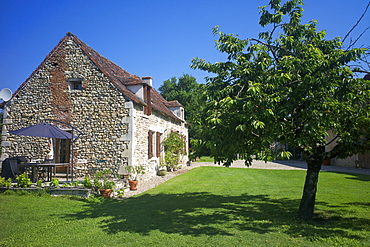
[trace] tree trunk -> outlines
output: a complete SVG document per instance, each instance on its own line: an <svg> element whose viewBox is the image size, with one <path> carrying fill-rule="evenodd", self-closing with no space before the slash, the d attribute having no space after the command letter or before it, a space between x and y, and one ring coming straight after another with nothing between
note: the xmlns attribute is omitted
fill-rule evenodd
<svg viewBox="0 0 370 247"><path fill-rule="evenodd" d="M306 178L304 186L302 198L300 204L299 211L299 215L298 213L299 218L306 220L309 220L313 218L315 202L316 197L317 187L319 172L321 168L321 162L316 160L315 161L307 159L307 164L308 170L307 168Z"/></svg>

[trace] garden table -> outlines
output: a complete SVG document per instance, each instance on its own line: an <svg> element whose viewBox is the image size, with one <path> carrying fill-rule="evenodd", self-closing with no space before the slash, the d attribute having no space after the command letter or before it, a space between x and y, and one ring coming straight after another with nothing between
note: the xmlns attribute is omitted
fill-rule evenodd
<svg viewBox="0 0 370 247"><path fill-rule="evenodd" d="M26 163L24 164L19 164L18 167L32 168L31 169L32 173L31 180L33 182L37 182L39 179L38 172L39 168L46 168L47 175L46 180L47 181L51 181L51 179L54 175L55 176L56 167L58 166L69 166L71 164L67 163ZM68 181L69 171L68 167L67 167L66 178Z"/></svg>

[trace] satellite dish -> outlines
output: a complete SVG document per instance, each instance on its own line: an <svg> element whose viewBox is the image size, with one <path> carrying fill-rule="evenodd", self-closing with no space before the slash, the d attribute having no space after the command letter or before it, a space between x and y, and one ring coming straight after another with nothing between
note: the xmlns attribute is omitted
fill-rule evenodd
<svg viewBox="0 0 370 247"><path fill-rule="evenodd" d="M2 101L7 101L11 99L12 95L12 93L10 89L6 88L5 88L1 90L0 93L0 99L4 100Z"/></svg>

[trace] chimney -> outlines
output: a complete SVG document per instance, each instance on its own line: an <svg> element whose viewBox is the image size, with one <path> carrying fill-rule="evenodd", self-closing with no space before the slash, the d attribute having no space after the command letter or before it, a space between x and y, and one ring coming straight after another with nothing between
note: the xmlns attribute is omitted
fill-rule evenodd
<svg viewBox="0 0 370 247"><path fill-rule="evenodd" d="M152 87L152 79L153 81L152 77L142 77L143 82L147 84Z"/></svg>

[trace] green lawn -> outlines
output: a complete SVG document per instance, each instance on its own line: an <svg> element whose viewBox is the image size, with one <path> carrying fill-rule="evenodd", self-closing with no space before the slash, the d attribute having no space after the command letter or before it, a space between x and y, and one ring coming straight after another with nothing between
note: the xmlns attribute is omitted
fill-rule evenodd
<svg viewBox="0 0 370 247"><path fill-rule="evenodd" d="M317 200L317 216L313 222L302 222L295 218L306 172L298 170L268 170L216 167L200 167L178 176L143 194L123 201L107 200L100 202L91 202L67 197L0 195L0 246L220 246L370 246L370 195L369 186L370 176L353 174L321 172Z"/></svg>
<svg viewBox="0 0 370 247"><path fill-rule="evenodd" d="M210 162L214 163L214 158L213 158L209 156L203 156L199 158L200 159L196 161L198 162Z"/></svg>

